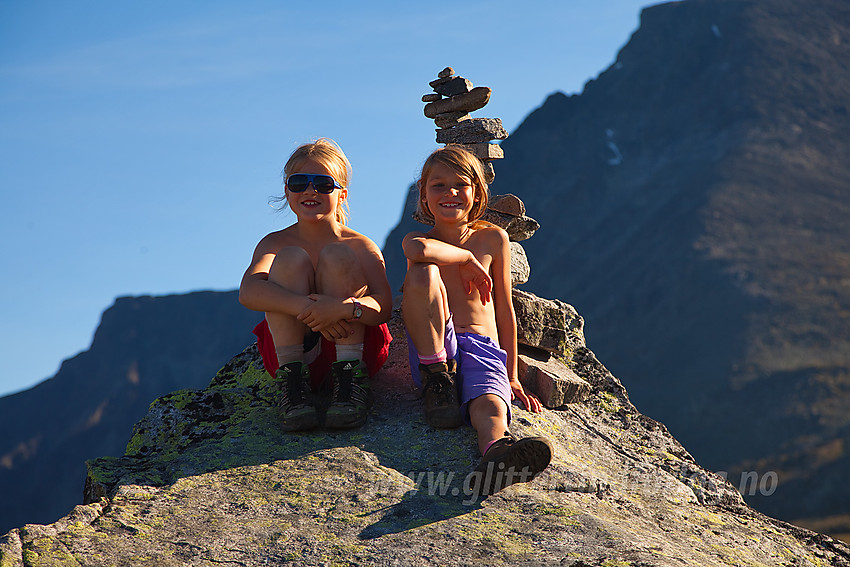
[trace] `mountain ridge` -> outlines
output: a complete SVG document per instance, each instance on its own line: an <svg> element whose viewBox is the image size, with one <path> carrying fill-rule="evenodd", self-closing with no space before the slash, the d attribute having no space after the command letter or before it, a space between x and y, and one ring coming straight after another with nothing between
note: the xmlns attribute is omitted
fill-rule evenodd
<svg viewBox="0 0 850 567"><path fill-rule="evenodd" d="M251 328L263 316L246 311L237 301L237 292L201 292L161 296L119 297L103 314L90 348L64 361L56 375L27 390L0 398L0 428L4 433L0 449L0 484L4 497L0 501L0 532L25 523L52 522L81 500L86 458L122 453L127 435L135 421L143 416L152 400L170 391L187 386L201 387L222 364L252 341Z"/></svg>
<svg viewBox="0 0 850 567"><path fill-rule="evenodd" d="M840 500L847 501L836 472L849 463L847 453L833 448L850 430L840 416L850 404L850 300L846 218L850 218L850 172L842 156L848 155L846 101L850 93L849 44L839 39L850 33L850 14L846 3L826 1L801 5L788 1L730 2L689 2L656 6L643 11L640 27L611 68L592 81L579 97L553 99L540 108L543 127L586 136L595 131L617 146L622 161L613 166L600 139L592 150L576 148L578 162L592 165L565 172L564 188L579 219L599 209L604 215L594 224L582 223L569 254L554 254L540 244L547 229L560 227L546 213L554 207L531 208L544 227L526 249L531 262L542 267L531 274L529 290L554 295L555 267L561 263L592 266L578 281L563 283L558 294L573 301L593 323L587 333L612 369L626 381L638 406L667 424L708 467L745 473L750 465L780 472L781 489L769 498L753 497L750 502L773 515L795 520L820 513L841 514ZM493 187L494 191L521 184L511 171L544 171L545 157L526 156L514 149L533 146L537 126L530 120L502 144L506 154ZM823 493L825 484L843 497L820 501L795 495ZM779 396L776 385L790 396L805 395L800 403ZM832 462L806 457L825 453L830 446ZM571 154L563 139L551 150ZM569 228L552 235L556 239L569 239ZM594 246L590 238L605 239L603 246ZM685 378L679 385L664 376Z"/></svg>

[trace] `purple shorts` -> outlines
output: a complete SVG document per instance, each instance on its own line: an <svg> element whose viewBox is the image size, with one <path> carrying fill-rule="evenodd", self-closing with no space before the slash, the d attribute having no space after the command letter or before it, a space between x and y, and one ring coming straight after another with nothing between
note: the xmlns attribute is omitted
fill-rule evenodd
<svg viewBox="0 0 850 567"><path fill-rule="evenodd" d="M448 318L445 329L445 348L448 358L455 359L458 365L457 378L459 393L461 415L466 423L470 424L468 405L470 401L484 394L496 394L506 403L508 424L511 419L511 401L512 395L509 383L506 364L507 360L507 353L499 347L498 343L490 337L473 333L455 333L452 318ZM422 387L418 366L419 362L418 355L408 333L409 358L411 373L414 382L418 387Z"/></svg>

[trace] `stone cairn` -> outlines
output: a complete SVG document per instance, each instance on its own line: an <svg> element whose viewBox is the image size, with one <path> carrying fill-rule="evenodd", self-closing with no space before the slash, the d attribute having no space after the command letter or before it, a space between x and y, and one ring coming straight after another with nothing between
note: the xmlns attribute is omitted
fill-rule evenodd
<svg viewBox="0 0 850 567"><path fill-rule="evenodd" d="M536 393L546 407L558 407L585 399L590 392L590 386L567 367L563 361L570 358L575 349L584 347L583 320L573 307L560 301L543 299L515 287L528 281L530 268L526 253L520 242L531 237L539 227L537 221L527 216L524 203L513 194L491 196L487 210L481 219L500 227L508 233L511 250L511 268L512 298L517 318L517 340L520 348L518 373L524 385ZM496 178L492 161L505 157L502 148L491 141L507 139L508 135L499 118L474 118L469 114L486 106L492 92L489 87L474 87L471 81L456 74L451 67L446 67L430 85L434 92L423 95L424 115L436 122L436 143L461 146L480 159L484 166L485 180L489 185ZM414 212L415 221L431 225L428 219Z"/></svg>
<svg viewBox="0 0 850 567"><path fill-rule="evenodd" d="M447 66L430 85L434 92L423 96L422 101L427 103L424 108L425 116L434 120L437 127L436 142L448 145L460 145L480 159L484 165L486 182L491 184L495 176L492 160L504 158L503 149L490 141L506 139L508 135L499 118L472 118L469 113L483 108L489 101L492 90L488 87L473 87L472 82L465 78L454 75L454 70Z"/></svg>

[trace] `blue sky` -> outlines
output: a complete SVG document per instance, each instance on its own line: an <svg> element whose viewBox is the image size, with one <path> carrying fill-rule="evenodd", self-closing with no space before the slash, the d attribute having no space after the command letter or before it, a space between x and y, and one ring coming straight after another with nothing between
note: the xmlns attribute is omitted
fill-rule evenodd
<svg viewBox="0 0 850 567"><path fill-rule="evenodd" d="M337 140L354 166L350 190L352 226L381 245L400 215L405 192L428 153L436 147L433 122L423 117L421 97L436 74L447 65L476 84L493 88L491 103L476 115L501 118L509 133L552 92L575 93L611 64L638 25L640 8L654 3L643 0L584 0L528 2L520 8L514 0L391 2L152 1L147 2L0 0L0 249L3 265L0 293L0 396L23 389L55 374L62 360L87 349L101 314L119 296L235 289L260 237L294 222L291 214L273 211L267 199L281 191L280 169L298 144L325 136Z"/></svg>

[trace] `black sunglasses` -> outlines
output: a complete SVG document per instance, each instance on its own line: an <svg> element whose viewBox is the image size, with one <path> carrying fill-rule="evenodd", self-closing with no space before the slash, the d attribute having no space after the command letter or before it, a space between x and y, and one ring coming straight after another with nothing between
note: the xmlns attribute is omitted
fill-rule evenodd
<svg viewBox="0 0 850 567"><path fill-rule="evenodd" d="M286 181L286 185L289 191L296 193L304 192L311 183L318 193L325 194L329 194L338 188L342 188L335 180L332 176L324 174L309 174L298 173L289 176Z"/></svg>

